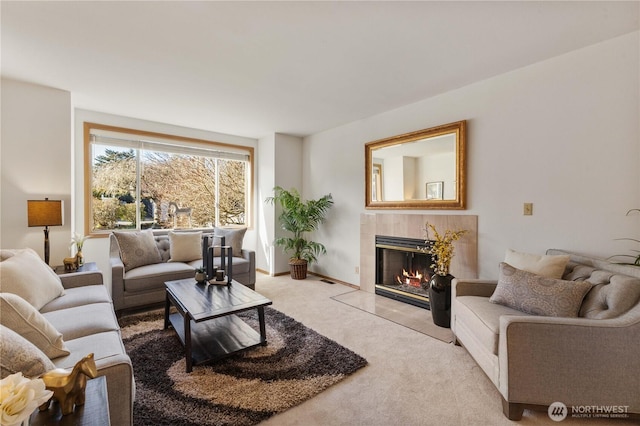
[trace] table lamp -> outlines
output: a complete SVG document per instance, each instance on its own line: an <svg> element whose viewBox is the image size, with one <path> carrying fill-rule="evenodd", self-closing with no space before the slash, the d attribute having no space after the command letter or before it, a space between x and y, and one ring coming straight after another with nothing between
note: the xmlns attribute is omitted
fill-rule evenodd
<svg viewBox="0 0 640 426"><path fill-rule="evenodd" d="M46 197L45 200L28 200L28 227L33 227L44 226L44 252L45 262L49 265L49 226L63 226L63 200L50 200Z"/></svg>

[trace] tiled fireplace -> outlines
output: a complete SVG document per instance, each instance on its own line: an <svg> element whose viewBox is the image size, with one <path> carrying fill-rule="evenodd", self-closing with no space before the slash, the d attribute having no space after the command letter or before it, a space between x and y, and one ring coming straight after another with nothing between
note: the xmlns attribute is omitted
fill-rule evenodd
<svg viewBox="0 0 640 426"><path fill-rule="evenodd" d="M377 284L377 278L389 280L389 276L378 277L380 267L379 263L385 259L377 259L376 236L395 237L402 239L410 239L409 245L419 242L425 243L426 235L425 228L427 223L433 224L439 231L448 229L459 230L464 229L468 231L461 239L455 242L455 253L451 266L451 272L455 277L478 278L477 249L477 215L434 215L412 214L378 213L363 213L361 217L360 258L360 290L376 294L380 284ZM385 261L393 263L405 260L402 255L393 254ZM410 280L411 284L416 285L416 280ZM429 262L419 258L418 262ZM415 255L410 261L415 261ZM425 299L428 307L428 298ZM420 263L423 267L425 263Z"/></svg>

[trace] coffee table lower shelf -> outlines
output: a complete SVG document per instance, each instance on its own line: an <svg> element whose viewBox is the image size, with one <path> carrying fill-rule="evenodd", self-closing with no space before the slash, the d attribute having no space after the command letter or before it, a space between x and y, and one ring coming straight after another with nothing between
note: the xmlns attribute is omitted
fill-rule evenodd
<svg viewBox="0 0 640 426"><path fill-rule="evenodd" d="M207 362L219 360L239 351L250 349L264 344L259 333L234 314L198 322L191 322L191 355L193 366ZM174 313L169 316L170 322L186 349L184 319L180 313Z"/></svg>

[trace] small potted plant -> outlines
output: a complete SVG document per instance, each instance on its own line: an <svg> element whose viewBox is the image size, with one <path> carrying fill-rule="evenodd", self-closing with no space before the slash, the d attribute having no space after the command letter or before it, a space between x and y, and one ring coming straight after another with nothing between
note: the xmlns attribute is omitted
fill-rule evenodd
<svg viewBox="0 0 640 426"><path fill-rule="evenodd" d="M324 220L329 209L333 204L331 193L316 200L303 200L296 189L286 190L276 185L274 189L275 196L265 199L269 203L277 203L281 206L282 211L278 218L281 224L282 229L291 233L291 236L278 238L274 241L275 245L282 247L285 253L291 253L292 255L289 261L291 277L295 279L305 279L307 275L307 265L317 261L317 256L326 253L326 249L323 244L306 239L306 234L317 229Z"/></svg>
<svg viewBox="0 0 640 426"><path fill-rule="evenodd" d="M453 242L461 238L468 231L464 230L453 231L447 229L444 234L440 234L432 224L427 223L426 231L427 233L427 252L432 255L434 262L431 266L434 272L429 283L429 296L430 308L434 324L443 327L450 327L451 289L451 283L454 277L449 273L451 261L454 253L454 249ZM433 232L435 238L429 239L429 229Z"/></svg>
<svg viewBox="0 0 640 426"><path fill-rule="evenodd" d="M79 233L75 233L71 241L71 247L75 246L76 250L76 254L77 262L78 266L82 266L84 263L84 259L82 251L83 245L87 237Z"/></svg>
<svg viewBox="0 0 640 426"><path fill-rule="evenodd" d="M204 267L199 267L195 269L195 280L199 283L204 283L206 280L206 272Z"/></svg>

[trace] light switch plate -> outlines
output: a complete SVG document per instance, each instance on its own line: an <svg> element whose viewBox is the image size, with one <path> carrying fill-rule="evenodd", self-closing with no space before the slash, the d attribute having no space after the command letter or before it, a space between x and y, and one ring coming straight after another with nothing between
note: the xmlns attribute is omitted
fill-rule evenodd
<svg viewBox="0 0 640 426"><path fill-rule="evenodd" d="M524 203L524 207L523 212L524 215L532 215L533 213L533 203Z"/></svg>

